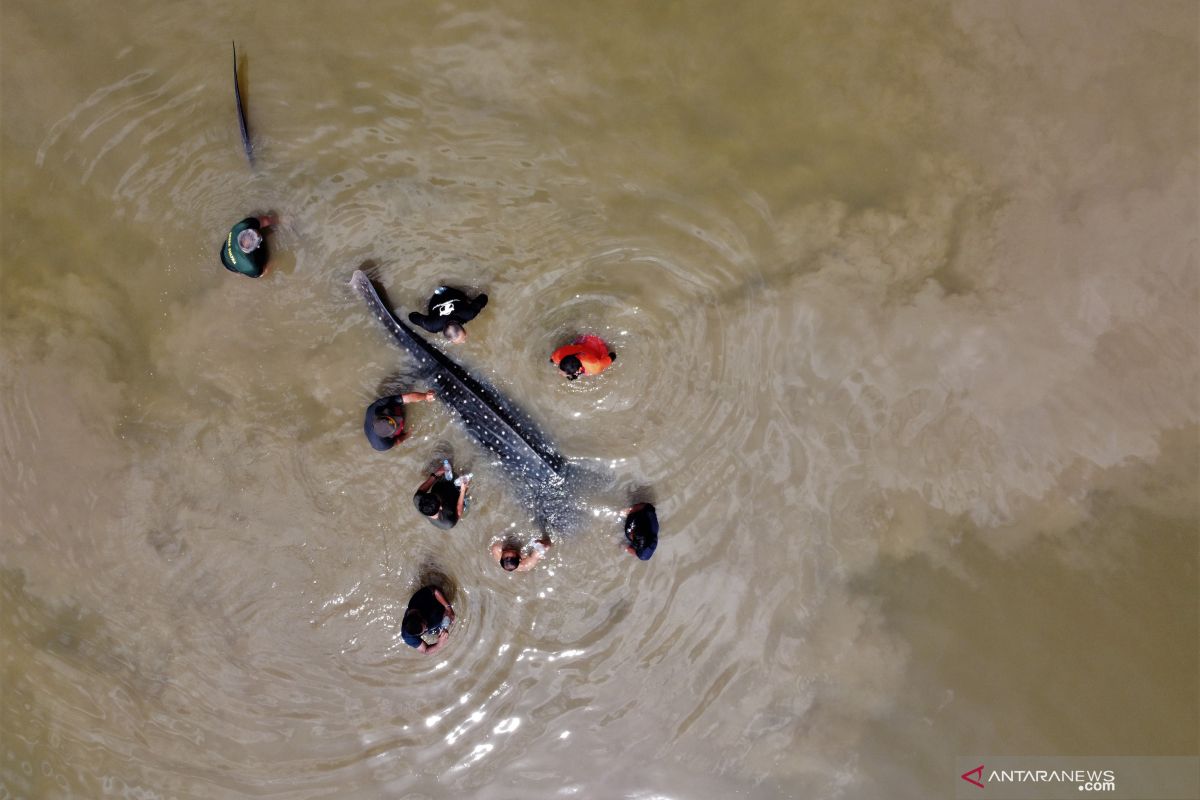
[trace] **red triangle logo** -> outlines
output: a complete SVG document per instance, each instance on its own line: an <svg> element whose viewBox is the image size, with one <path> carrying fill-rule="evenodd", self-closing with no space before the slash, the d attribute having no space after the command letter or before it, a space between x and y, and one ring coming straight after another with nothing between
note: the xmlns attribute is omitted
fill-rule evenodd
<svg viewBox="0 0 1200 800"><path fill-rule="evenodd" d="M981 765L959 776L964 780L980 788L984 788L983 775L984 765ZM975 778L969 777L973 775L977 776Z"/></svg>

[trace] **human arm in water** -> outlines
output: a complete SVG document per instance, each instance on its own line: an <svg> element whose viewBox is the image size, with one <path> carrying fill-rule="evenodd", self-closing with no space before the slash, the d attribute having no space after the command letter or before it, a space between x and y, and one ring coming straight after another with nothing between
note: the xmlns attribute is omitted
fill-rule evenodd
<svg viewBox="0 0 1200 800"><path fill-rule="evenodd" d="M442 647L448 639L449 635L449 630L443 630L439 632L436 643L431 645L424 642L417 648L418 652L426 654L432 654ZM451 605L445 598L439 589L434 589L434 598L442 605L445 614L448 618L450 623L453 624L455 620L455 614Z"/></svg>
<svg viewBox="0 0 1200 800"><path fill-rule="evenodd" d="M543 558L547 549L553 545L548 535L534 542L532 550L528 556L522 559L515 572L526 572L532 570L537 563Z"/></svg>
<svg viewBox="0 0 1200 800"><path fill-rule="evenodd" d="M434 400L435 396L433 389L425 392L413 392L405 393L400 396L403 403L406 404L418 402L429 402Z"/></svg>
<svg viewBox="0 0 1200 800"><path fill-rule="evenodd" d="M443 646L449 637L449 631L442 630L438 635L437 643L432 645L422 642L417 649L419 653L430 654L435 652Z"/></svg>
<svg viewBox="0 0 1200 800"><path fill-rule="evenodd" d="M466 301L455 311L454 316L458 322L467 322L473 320L483 309L487 305L488 297L485 293L481 293L473 300Z"/></svg>
<svg viewBox="0 0 1200 800"><path fill-rule="evenodd" d="M439 589L435 589L434 592L435 599L442 605L446 615L449 619L450 623L453 624L455 620L455 613L450 603L445 598Z"/></svg>
<svg viewBox="0 0 1200 800"><path fill-rule="evenodd" d="M463 515L465 500L470 480L468 476L464 476L460 479L459 486L459 494L456 506L457 519L461 519Z"/></svg>
<svg viewBox="0 0 1200 800"><path fill-rule="evenodd" d="M444 475L445 471L444 466L439 466L436 471L431 474L417 489L417 493L427 492L434 484L436 481Z"/></svg>

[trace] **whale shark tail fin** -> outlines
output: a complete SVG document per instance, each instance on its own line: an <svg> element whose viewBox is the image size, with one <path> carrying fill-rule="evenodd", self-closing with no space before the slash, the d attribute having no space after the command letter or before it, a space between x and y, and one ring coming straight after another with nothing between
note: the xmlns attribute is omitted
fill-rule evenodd
<svg viewBox="0 0 1200 800"><path fill-rule="evenodd" d="M233 78L235 99L241 138L244 151L250 165L254 167L254 160L253 147L250 139L243 100L241 95L238 71L238 63L236 49L236 43L231 43L233 50Z"/></svg>

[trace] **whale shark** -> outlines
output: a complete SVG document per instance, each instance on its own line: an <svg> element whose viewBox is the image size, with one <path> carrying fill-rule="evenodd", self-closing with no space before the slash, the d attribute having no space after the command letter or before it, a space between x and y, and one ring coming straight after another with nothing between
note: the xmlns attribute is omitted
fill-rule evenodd
<svg viewBox="0 0 1200 800"><path fill-rule="evenodd" d="M485 381L473 375L402 322L384 305L371 281L363 271L356 270L348 283L362 298L371 312L400 347L410 355L417 378L432 383L437 398L456 413L466 432L474 442L496 456L499 467L510 480L542 529L569 527L582 510L570 495L573 473L571 465L534 421L516 404Z"/></svg>

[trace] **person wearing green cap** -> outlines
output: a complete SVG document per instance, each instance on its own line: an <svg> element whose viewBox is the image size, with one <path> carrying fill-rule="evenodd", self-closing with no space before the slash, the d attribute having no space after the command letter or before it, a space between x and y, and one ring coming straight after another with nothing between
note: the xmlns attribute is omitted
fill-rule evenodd
<svg viewBox="0 0 1200 800"><path fill-rule="evenodd" d="M268 269L270 257L266 241L262 234L275 223L270 216L246 217L231 228L221 248L221 262L227 270L252 278L261 277Z"/></svg>

